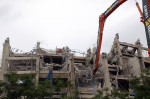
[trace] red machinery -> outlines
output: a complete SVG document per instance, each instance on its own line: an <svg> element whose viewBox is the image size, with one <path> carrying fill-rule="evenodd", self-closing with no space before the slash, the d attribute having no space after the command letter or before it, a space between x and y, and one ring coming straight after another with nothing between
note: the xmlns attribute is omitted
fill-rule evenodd
<svg viewBox="0 0 150 99"><path fill-rule="evenodd" d="M145 27L146 34L148 47L148 53L150 58L150 0L142 0L143 6L142 4L143 8L143 19ZM142 13L142 12L141 11L141 13Z"/></svg>
<svg viewBox="0 0 150 99"><path fill-rule="evenodd" d="M96 56L95 69L93 70L93 74L95 74L99 67L98 65L99 61L100 53L101 48L102 40L104 25L105 21L109 15L113 12L122 4L128 0L117 0L103 13L102 14L99 18L99 28L98 32L97 47ZM138 3L136 1L136 5L141 15L141 22L143 22L145 26L147 40L148 48L149 58L150 56L150 0L142 0L143 4L143 14L140 8Z"/></svg>
<svg viewBox="0 0 150 99"><path fill-rule="evenodd" d="M136 4L136 5L140 13L141 17L141 22L143 22L144 24L143 14L137 1Z"/></svg>
<svg viewBox="0 0 150 99"><path fill-rule="evenodd" d="M148 53L150 58L150 0L142 0L143 6L143 14L139 6L138 2L136 2L136 5L140 13L141 17L141 23L142 21L145 27L146 34L148 47Z"/></svg>
<svg viewBox="0 0 150 99"><path fill-rule="evenodd" d="M99 26L98 35L97 44L96 59L95 66L96 66L94 70L93 69L93 74L95 74L99 67L98 65L99 61L101 47L102 41L103 32L104 26L105 21L108 16L113 12L122 4L126 1L128 0L117 0L103 13L102 14L99 18Z"/></svg>

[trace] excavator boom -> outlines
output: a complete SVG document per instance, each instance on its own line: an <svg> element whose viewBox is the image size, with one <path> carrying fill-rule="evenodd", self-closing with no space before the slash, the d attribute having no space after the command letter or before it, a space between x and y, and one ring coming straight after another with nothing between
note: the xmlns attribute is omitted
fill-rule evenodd
<svg viewBox="0 0 150 99"><path fill-rule="evenodd" d="M145 28L147 40L148 48L148 53L150 58L150 0L142 0L143 4L143 16Z"/></svg>
<svg viewBox="0 0 150 99"><path fill-rule="evenodd" d="M136 2L136 5L138 9L141 16L141 22L143 22L144 24L143 14L141 10L138 2Z"/></svg>
<svg viewBox="0 0 150 99"><path fill-rule="evenodd" d="M99 61L100 54L102 41L103 32L104 26L105 21L108 16L113 12L122 4L128 0L117 0L102 14L99 18L99 28L98 32L97 47L96 56L95 69L93 71L94 76L99 67L98 65Z"/></svg>

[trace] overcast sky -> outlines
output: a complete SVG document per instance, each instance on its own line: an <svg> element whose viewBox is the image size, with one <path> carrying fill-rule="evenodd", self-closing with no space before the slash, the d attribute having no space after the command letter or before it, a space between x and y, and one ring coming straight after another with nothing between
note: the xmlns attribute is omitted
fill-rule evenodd
<svg viewBox="0 0 150 99"><path fill-rule="evenodd" d="M99 15L105 11L115 0L0 0L0 56L2 52L3 44L4 40L8 37L10 38L10 43L12 48L17 48L23 50L24 52L29 51L34 47L37 41L41 41L41 46L48 49L55 49L57 45L60 48L65 46L69 46L71 50L72 49L78 49L85 52L88 48L92 48L96 44L97 40L98 22ZM120 37L120 41L126 42L133 43L138 39L140 39L142 44L147 47L145 32L144 25L140 21L140 15L137 8L136 9L135 0L129 0L122 5L113 13L108 17L105 23L103 39L102 48L102 52L109 52L114 39L116 33L119 33ZM137 0L142 8L142 0Z"/></svg>

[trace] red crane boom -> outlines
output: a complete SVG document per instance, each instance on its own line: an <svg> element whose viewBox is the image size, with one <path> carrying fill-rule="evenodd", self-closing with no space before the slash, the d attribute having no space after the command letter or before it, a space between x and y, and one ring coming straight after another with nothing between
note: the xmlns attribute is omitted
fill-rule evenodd
<svg viewBox="0 0 150 99"><path fill-rule="evenodd" d="M102 41L103 32L104 26L105 21L108 16L113 12L122 4L128 0L117 0L103 13L102 14L99 18L99 28L98 32L97 47L96 56L95 69L93 70L93 74L95 74L99 67L98 65L99 61L100 54Z"/></svg>
<svg viewBox="0 0 150 99"><path fill-rule="evenodd" d="M122 4L128 0L117 0L103 13L102 14L99 18L99 28L98 32L97 47L96 56L95 69L93 70L93 74L95 74L99 67L98 65L99 61L100 54L101 48L102 40L104 25L105 21L109 15L113 12ZM140 13L141 17L141 22L143 22L145 27L146 34L148 47L148 53L150 58L150 0L142 0L143 6L143 14L140 8L138 3L136 1L136 5Z"/></svg>
<svg viewBox="0 0 150 99"><path fill-rule="evenodd" d="M148 53L150 58L150 0L142 0L143 6L143 14L138 3L137 1L136 4L136 5L138 9L141 16L141 23L142 21L145 27L146 34L148 47Z"/></svg>

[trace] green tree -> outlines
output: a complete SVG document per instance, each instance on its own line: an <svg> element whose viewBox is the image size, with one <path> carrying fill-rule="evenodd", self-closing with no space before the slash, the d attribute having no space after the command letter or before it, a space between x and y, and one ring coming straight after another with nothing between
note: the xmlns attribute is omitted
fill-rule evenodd
<svg viewBox="0 0 150 99"><path fill-rule="evenodd" d="M141 75L141 76L130 81L130 87L135 91L136 95L135 94L135 99L150 99L150 76L149 78L150 73L150 69L148 69L144 71Z"/></svg>
<svg viewBox="0 0 150 99"><path fill-rule="evenodd" d="M97 94L91 99L129 99L126 97L130 94L128 92L124 90L125 91L119 90L121 89L113 88L113 89L110 95L107 91L108 91L108 88L104 88L102 91L100 90L97 91ZM104 97L103 94L105 91L106 95Z"/></svg>
<svg viewBox="0 0 150 99"><path fill-rule="evenodd" d="M55 81L56 83L55 87L54 85L54 90L56 91L58 95L61 95L59 96L63 99L66 97L66 94L62 94L62 90L65 88L70 88L70 89L74 86L72 85L70 80L67 80L66 82L62 80L61 80L60 76L58 76ZM69 98L68 96L67 98Z"/></svg>
<svg viewBox="0 0 150 99"><path fill-rule="evenodd" d="M102 94L104 93L100 90L98 90L97 93L92 99L102 99Z"/></svg>
<svg viewBox="0 0 150 99"><path fill-rule="evenodd" d="M5 90L6 83L0 80L0 97Z"/></svg>
<svg viewBox="0 0 150 99"><path fill-rule="evenodd" d="M50 80L46 80L44 81L40 81L37 87L36 86L35 94L38 99L44 99L44 97L51 97L52 95L52 93L50 89L51 89L51 85Z"/></svg>
<svg viewBox="0 0 150 99"><path fill-rule="evenodd" d="M35 75L37 74L17 74L14 72L10 72L6 74L5 75L6 82L0 81L0 93L1 95L4 91L7 95L2 99L22 99L20 98L24 97L24 99L39 99L50 98L52 95L51 88L52 88L50 80L40 81L38 85L36 87L34 83L35 81ZM55 81L56 85L54 87L55 91L60 94L61 99L77 99L79 93L76 89L75 92L74 91L75 95L74 97L67 97L67 95L62 93L60 92L62 92L64 88L68 88L72 89L73 87L70 80L64 81L58 77L57 77Z"/></svg>
<svg viewBox="0 0 150 99"><path fill-rule="evenodd" d="M124 90L121 90L117 88L113 88L111 95L112 98L115 99L129 99L127 98L129 94L128 91Z"/></svg>
<svg viewBox="0 0 150 99"><path fill-rule="evenodd" d="M7 81L7 83L5 87L5 91L7 94L7 99L20 99L22 96L26 99L35 99L33 98L34 96L35 89L34 82L35 74L23 74L19 75L14 72L10 72L6 74L5 73L5 77Z"/></svg>
<svg viewBox="0 0 150 99"><path fill-rule="evenodd" d="M37 98L40 99L44 99L44 97L51 97L52 94L50 90L51 89L51 85L50 80L40 81L38 85L39 86L35 86L34 82L35 78L35 74L23 74L19 75L14 72L10 72L6 74L5 77L7 81L4 87L5 87L5 91L7 94L7 95L6 99L21 99L21 97L24 97L24 99L33 99ZM1 82L0 84L1 86Z"/></svg>

